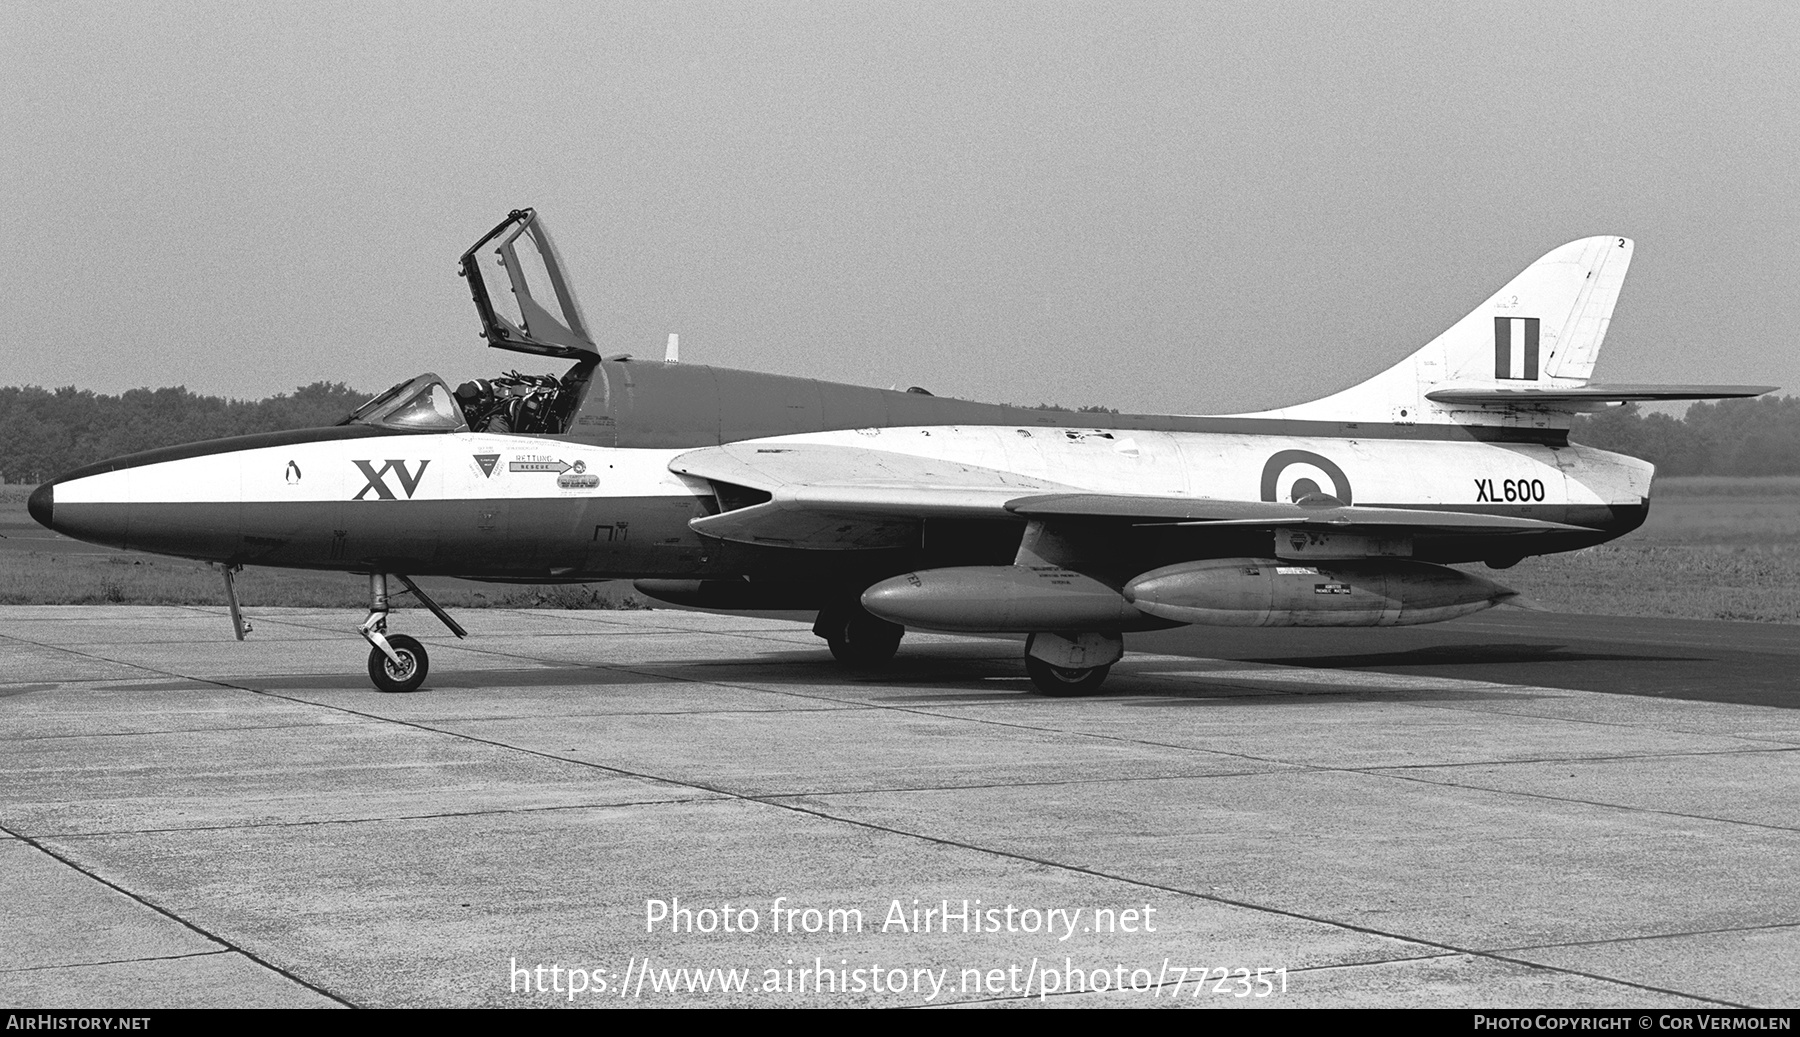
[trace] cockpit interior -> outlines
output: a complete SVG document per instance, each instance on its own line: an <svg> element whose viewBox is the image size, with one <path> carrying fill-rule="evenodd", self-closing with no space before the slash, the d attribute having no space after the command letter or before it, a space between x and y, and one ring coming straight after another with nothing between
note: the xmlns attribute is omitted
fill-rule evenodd
<svg viewBox="0 0 1800 1037"><path fill-rule="evenodd" d="M489 379L469 380L452 390L446 381L432 372L405 380L367 401L340 422L410 431L520 433L552 436L564 430L577 393L571 392L574 380L553 375L529 375L514 371Z"/></svg>

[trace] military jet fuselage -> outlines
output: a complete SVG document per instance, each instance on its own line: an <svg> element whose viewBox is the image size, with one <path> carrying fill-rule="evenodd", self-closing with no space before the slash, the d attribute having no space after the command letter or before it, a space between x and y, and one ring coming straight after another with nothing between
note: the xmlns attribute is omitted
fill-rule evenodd
<svg viewBox="0 0 1800 1037"><path fill-rule="evenodd" d="M415 688L426 672L424 646L386 631L388 576L399 578L460 634L409 578L428 575L524 583L632 578L650 595L701 607L819 609L818 631L842 660L872 665L892 655L903 627L1031 633L1027 664L1039 686L1055 694L1092 689L1120 654L1122 632L1179 624L1380 625L1437 621L1505 602L1514 592L1447 563L1482 562L1501 569L1525 556L1597 545L1639 526L1647 511L1652 465L1568 442L1569 414L1615 401L1754 394L1761 386L1593 386L1586 381L1631 250L1626 239L1590 238L1552 252L1455 328L1389 372L1329 399L1281 411L1220 417L1089 414L995 405L688 364L599 357L540 223L522 209L463 257L489 343L574 361L560 378L534 380L530 420L494 408L493 392L424 375L394 387L336 426L146 451L72 471L34 492L28 508L43 525L87 541L220 563L337 570L371 574L370 674L388 690ZM498 314L473 257L491 241L513 285L516 320ZM536 244L560 317L530 296L517 246Z"/></svg>
<svg viewBox="0 0 1800 1037"><path fill-rule="evenodd" d="M1499 444L1441 429L1268 420L1083 414L994 405L701 366L624 360L581 364L568 376L568 431L552 435L471 433L453 409L451 389L434 374L412 379L384 406L337 427L249 436L148 451L73 470L37 491L29 507L41 521L72 537L113 546L230 564L337 570L364 569L521 582L669 578L835 583L850 570L888 575L918 566L1012 563L1027 522L1023 515L923 518L918 534L808 551L779 532L728 540L705 536L694 522L768 501L766 491L671 470L670 462L701 449L744 443L744 457L779 459L785 450L830 446L895 453L922 464L943 463L1011 472L1017 497L1060 491L1164 494L1251 501L1291 501L1294 483L1313 472L1314 487L1355 505L1532 517L1571 526L1533 540L1531 554L1590 546L1634 529L1647 512L1649 465L1566 442L1566 433L1526 434ZM1128 516L1114 519L1108 561L1135 573L1213 553L1255 556L1271 551L1267 529L1134 524ZM1517 560L1513 540L1448 533L1417 543L1411 557L1436 562ZM436 397L450 409L409 406Z"/></svg>

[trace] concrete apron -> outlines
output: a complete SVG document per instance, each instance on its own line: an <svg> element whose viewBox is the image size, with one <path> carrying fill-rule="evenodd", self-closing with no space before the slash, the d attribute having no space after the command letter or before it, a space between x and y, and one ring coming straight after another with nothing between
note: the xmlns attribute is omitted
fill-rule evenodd
<svg viewBox="0 0 1800 1037"><path fill-rule="evenodd" d="M1793 882L1800 814L1800 717L1790 711L1429 678L1127 654L1098 699L1052 700L1029 693L1016 642L911 634L889 671L845 673L801 623L680 612L459 612L473 638L455 642L416 610L393 623L431 646L432 676L418 694L385 697L367 685L363 645L345 612L259 609L250 641L234 642L220 608L18 607L0 609L8 667L0 676L0 947L0 1002L19 1007L896 1005L1531 1006L1793 1005L1800 995L1800 884Z"/></svg>

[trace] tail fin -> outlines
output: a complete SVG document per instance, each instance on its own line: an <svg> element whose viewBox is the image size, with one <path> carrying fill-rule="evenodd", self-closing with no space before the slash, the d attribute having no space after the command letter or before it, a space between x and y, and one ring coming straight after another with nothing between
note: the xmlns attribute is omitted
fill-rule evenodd
<svg viewBox="0 0 1800 1037"><path fill-rule="evenodd" d="M1450 410L1460 410L1459 419L1481 421L1465 407L1426 398L1427 393L1452 387L1458 390L1574 389L1585 385L1592 372L1632 256L1633 242L1621 236L1598 236L1575 241L1552 250L1510 281L1505 287L1413 355L1364 383L1318 401L1270 412L1265 416L1410 424L1423 420L1448 420Z"/></svg>

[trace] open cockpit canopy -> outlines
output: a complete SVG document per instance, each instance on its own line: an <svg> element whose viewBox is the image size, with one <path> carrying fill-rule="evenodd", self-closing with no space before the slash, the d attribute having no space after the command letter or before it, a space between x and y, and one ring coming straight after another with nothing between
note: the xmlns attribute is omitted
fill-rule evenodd
<svg viewBox="0 0 1800 1037"><path fill-rule="evenodd" d="M598 358L598 350L588 329L579 304L548 231L532 208L513 210L509 216L462 255L458 271L466 279L482 324L481 336L493 347L570 359ZM508 283L506 292L493 292L483 274L479 254L489 245Z"/></svg>

